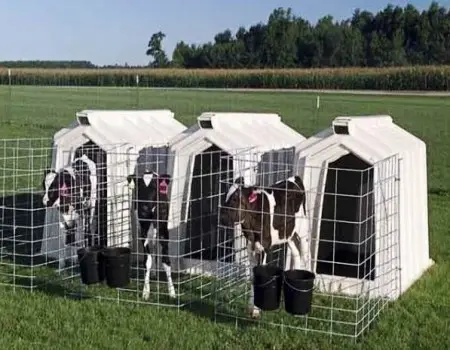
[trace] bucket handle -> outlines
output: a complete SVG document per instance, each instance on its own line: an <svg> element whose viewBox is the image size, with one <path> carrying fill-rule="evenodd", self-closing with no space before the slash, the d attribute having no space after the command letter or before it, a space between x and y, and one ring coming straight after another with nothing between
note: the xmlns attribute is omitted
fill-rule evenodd
<svg viewBox="0 0 450 350"><path fill-rule="evenodd" d="M290 287L292 289L299 292L307 292L314 291L317 289L313 284L313 287L309 289L299 289L293 286L289 283L287 281L285 277L284 279L284 283Z"/></svg>
<svg viewBox="0 0 450 350"><path fill-rule="evenodd" d="M80 263L84 260L87 255L88 255L86 249L82 257L80 258L79 259L79 263Z"/></svg>
<svg viewBox="0 0 450 350"><path fill-rule="evenodd" d="M272 276L272 278L264 283L262 284L255 285L258 287L264 287L275 281L276 279L280 277L281 276Z"/></svg>

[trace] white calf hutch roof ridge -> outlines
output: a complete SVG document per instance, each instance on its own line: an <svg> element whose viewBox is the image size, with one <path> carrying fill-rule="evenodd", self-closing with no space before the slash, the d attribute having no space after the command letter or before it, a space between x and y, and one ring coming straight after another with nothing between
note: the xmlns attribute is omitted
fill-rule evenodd
<svg viewBox="0 0 450 350"><path fill-rule="evenodd" d="M221 112L207 112L200 115L197 119L197 123L175 137L170 142L169 153L171 157L167 172L173 176L173 180L170 193L171 203L169 214L169 229L175 229L181 227L181 235L185 235L185 223L189 221L189 208L191 204L191 190L193 186L193 176L197 159L215 158L211 165L217 174L217 187L220 188L220 178L226 171L220 168L221 162L219 152L230 154L246 149L254 148L261 155L265 152L280 152L288 148L292 148L292 160L294 153L294 146L300 142L304 141L305 137L281 121L281 117L277 114L271 113L243 113ZM241 158L233 163L233 177L242 176L249 182L254 182L256 177L256 170L248 170L248 164ZM209 205L217 210L219 201L219 195L215 194ZM171 246L170 255L175 255L176 246ZM202 170L201 173L203 177L211 176ZM255 159L251 163L256 164ZM171 239L175 239L172 234ZM196 184L201 187L205 186Z"/></svg>
<svg viewBox="0 0 450 350"><path fill-rule="evenodd" d="M76 141L80 136L93 141L95 140L97 144L107 146L113 146L123 142L140 145L146 145L151 138L152 143L165 144L174 136L174 131L181 132L187 128L175 118L174 113L169 110L146 110L142 111L122 110L84 110L76 113L77 120L73 122L69 128L64 128L54 134L54 139L55 145L66 141L72 135ZM153 126L149 130L148 126Z"/></svg>
<svg viewBox="0 0 450 350"><path fill-rule="evenodd" d="M152 146L158 147L167 145L170 139L186 129L185 125L175 119L173 111L163 109L161 110L86 110L76 113L76 120L70 126L59 131L54 135L52 160L52 168L57 170L70 165L73 160L86 152L91 159L97 164L97 176L102 178L101 182L106 182L107 217L102 218L108 227L101 230L107 231L107 244L127 246L129 239L129 214L128 193L126 189L126 177L134 171L139 152L143 147ZM44 233L45 238L42 252L50 255L55 254L63 242L59 242L62 238L58 224L59 217L56 209L47 209L46 222ZM76 247L69 247L64 256L73 256L76 251Z"/></svg>
<svg viewBox="0 0 450 350"><path fill-rule="evenodd" d="M309 231L312 237L311 248L315 270L318 266L319 241L321 234L321 223L324 204L324 195L329 165L349 156L367 164L367 168L373 168L373 194L375 202L386 202L387 182L383 178L387 172L395 173L398 190L398 199L396 204L381 204L382 210L374 211L375 229L375 276L373 281L364 281L369 284L368 289L377 296L395 299L409 288L433 263L429 254L427 191L427 173L426 146L424 142L395 124L390 116L382 115L360 117L336 117L331 126L297 145L294 168L304 180L307 193L307 206L315 212L308 215L309 223ZM361 279L317 273L317 279L321 288L333 292L340 290L344 293L359 295L361 291ZM395 293L382 286L391 276L380 276L389 269L399 271L398 286ZM397 246L388 247L387 241L393 237L382 237L381 231L395 231L398 238ZM398 216L393 228L386 228L380 222L390 216ZM392 262L382 258L383 248L392 258ZM317 220L318 224L313 224L312 216Z"/></svg>
<svg viewBox="0 0 450 350"><path fill-rule="evenodd" d="M197 123L188 129L183 133L171 140L171 150L180 150L186 147L206 140L206 142L213 143L224 150L235 150L258 146L269 149L273 149L273 144L277 148L290 147L294 144L305 139L304 137L282 122L280 116L276 114L250 113L229 113L225 112L217 113L208 112L201 115L197 119ZM191 153L188 148L185 153Z"/></svg>

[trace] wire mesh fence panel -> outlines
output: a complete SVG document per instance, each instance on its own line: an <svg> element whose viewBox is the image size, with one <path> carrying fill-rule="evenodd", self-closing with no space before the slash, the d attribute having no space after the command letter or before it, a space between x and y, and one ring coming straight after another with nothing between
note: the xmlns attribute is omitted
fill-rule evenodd
<svg viewBox="0 0 450 350"><path fill-rule="evenodd" d="M284 157L264 157L253 149L233 156L234 161L241 159L246 165L246 170L259 172L254 179L243 179L236 176L222 181L227 199L219 207L220 229L229 235L218 234L218 249L226 253L218 257L219 271L215 292L216 316L239 320L256 321L263 325L272 325L357 339L368 328L390 301L396 298L399 292L399 169L399 156L393 156L371 165L350 154L320 167L294 165ZM271 182L260 181L267 177Z"/></svg>
<svg viewBox="0 0 450 350"><path fill-rule="evenodd" d="M100 246L93 249L81 250L87 240L75 239L76 250L64 248L64 271L65 287L68 294L130 302L177 307L183 307L210 295L211 282L202 274L204 266L211 259L211 237L216 237L211 218L217 215L218 204L214 204L216 189L219 183L215 176L214 169L202 171L200 175L190 169L196 161L195 156L174 155L169 153L168 146L137 148L135 153L129 146L112 148L110 144L99 148L108 150L106 163L97 163L97 202L101 203L94 215L97 240L87 245ZM201 156L204 162L215 157L214 152L204 152ZM89 276L95 270L92 285L83 280Z"/></svg>
<svg viewBox="0 0 450 350"><path fill-rule="evenodd" d="M5 286L19 287L33 289L40 287L44 281L44 276L51 274L50 268L52 260L40 254L41 249L45 242L43 235L44 228L45 210L42 199L43 191L43 175L52 154L51 149L51 140L39 138L31 139L6 139L0 140L0 184L1 188L0 215L0 283Z"/></svg>
<svg viewBox="0 0 450 350"><path fill-rule="evenodd" d="M221 190L220 160L224 152L213 147L196 154L171 153L167 145L140 147L123 144L108 144L80 143L80 147L65 148L53 146L50 139L2 140L0 172L2 188L1 217L1 283L12 287L49 288L64 296L102 299L174 307L188 306L211 296L216 267L217 249L217 219Z"/></svg>

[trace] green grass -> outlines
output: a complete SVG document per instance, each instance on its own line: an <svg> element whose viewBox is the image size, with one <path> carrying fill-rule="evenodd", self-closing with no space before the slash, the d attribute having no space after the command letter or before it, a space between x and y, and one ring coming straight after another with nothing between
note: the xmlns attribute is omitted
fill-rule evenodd
<svg viewBox="0 0 450 350"><path fill-rule="evenodd" d="M384 311L369 333L356 344L335 337L332 345L346 348L442 349L450 347L450 234L447 223L450 212L450 155L449 124L450 100L445 98L376 96L321 95L321 110L315 111L316 95L305 93L266 93L171 91L140 89L139 94L130 89L13 87L11 91L5 87L0 87L0 118L4 123L0 129L0 138L31 137L51 137L53 133L73 120L76 111L86 108L170 108L180 120L190 126L196 116L205 111L250 111L279 113L285 122L307 136L328 126L335 116L346 115L389 114L400 125L424 140L428 146L430 241L431 256L436 263L408 292ZM61 297L61 285L55 284L33 292L0 288L0 348L59 348L158 349L193 348L210 349L232 348L247 349L322 349L330 347L328 336L246 325L223 321L214 323L211 303L180 311L171 309L89 300L76 300Z"/></svg>

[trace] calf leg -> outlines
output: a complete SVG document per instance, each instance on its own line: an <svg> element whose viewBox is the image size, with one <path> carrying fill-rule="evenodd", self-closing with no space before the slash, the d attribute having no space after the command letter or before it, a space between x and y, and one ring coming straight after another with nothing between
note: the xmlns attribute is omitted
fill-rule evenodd
<svg viewBox="0 0 450 350"><path fill-rule="evenodd" d="M253 277L253 267L257 265L255 254L253 250L252 249L252 244L249 242L247 245L247 251L249 262L250 275L252 283L251 282L251 287L249 299L249 311L251 315L252 318L258 318L260 315L260 309L256 306L254 304L254 298Z"/></svg>
<svg viewBox="0 0 450 350"><path fill-rule="evenodd" d="M295 248L299 256L296 262L294 260L294 268L298 269L299 267L295 267L295 264L306 270L310 269L311 263L309 239L309 231L306 227L307 223L307 218L301 214L297 213L295 221L295 225L294 232L290 240ZM300 243L300 250L298 250L297 246L294 241L296 240ZM305 234L301 235L300 232L305 232Z"/></svg>
<svg viewBox="0 0 450 350"><path fill-rule="evenodd" d="M77 227L75 226L69 226L64 220L61 227L61 223L59 227L64 228L65 232L65 244L68 245L72 245L76 243L76 231Z"/></svg>
<svg viewBox="0 0 450 350"><path fill-rule="evenodd" d="M310 250L309 241L306 237L302 237L298 236L300 243L300 254L303 268L307 270L311 269L311 265Z"/></svg>
<svg viewBox="0 0 450 350"><path fill-rule="evenodd" d="M290 248L288 247L287 246L286 253L285 270L286 271L290 270L292 267L292 253Z"/></svg>
<svg viewBox="0 0 450 350"><path fill-rule="evenodd" d="M162 260L162 264L165 271L167 277L167 281L168 285L169 295L171 298L175 298L176 296L174 285L172 280L171 271L171 261L169 257L169 234L167 225L167 221L159 223L160 227L159 236L160 240Z"/></svg>
<svg viewBox="0 0 450 350"><path fill-rule="evenodd" d="M291 252L291 258L293 262L293 268L297 270L301 269L301 264L300 253L293 239L296 236L292 236L290 240L288 242L288 248Z"/></svg>
<svg viewBox="0 0 450 350"><path fill-rule="evenodd" d="M95 233L94 232L95 226L94 222L95 216L95 201L88 211L88 227L87 229L92 238L93 242L96 246L101 244L98 229L98 227Z"/></svg>
<svg viewBox="0 0 450 350"><path fill-rule="evenodd" d="M91 218L90 216L90 212L89 208L84 210L83 221L84 239L88 247L91 247L93 244L93 237L91 231L91 227L90 222Z"/></svg>
<svg viewBox="0 0 450 350"><path fill-rule="evenodd" d="M75 234L75 245L81 246L84 247L89 247L89 240L88 242L87 237L85 234L85 217L83 211L81 211L79 216L74 220L75 222L74 232Z"/></svg>
<svg viewBox="0 0 450 350"><path fill-rule="evenodd" d="M145 265L146 269L145 271L144 286L142 296L143 300L148 300L150 293L150 275L152 264L152 259L150 245L150 240L148 236L149 232L148 233L151 223L149 220L140 221L141 231L141 235L145 237L144 244L143 242L144 253L146 254ZM156 230L154 227L153 230L154 232L153 237Z"/></svg>
<svg viewBox="0 0 450 350"><path fill-rule="evenodd" d="M294 231L294 236L297 236L298 240L300 244L300 253L302 261L303 267L307 270L312 269L312 264L310 251L310 235L308 227L307 229L308 222L306 217L302 216L303 217L296 218L297 223L295 233ZM299 234L303 231L303 235Z"/></svg>
<svg viewBox="0 0 450 350"><path fill-rule="evenodd" d="M265 251L264 251L259 254L259 258L260 260L262 255L262 260L261 265L266 265L267 259L267 255Z"/></svg>

